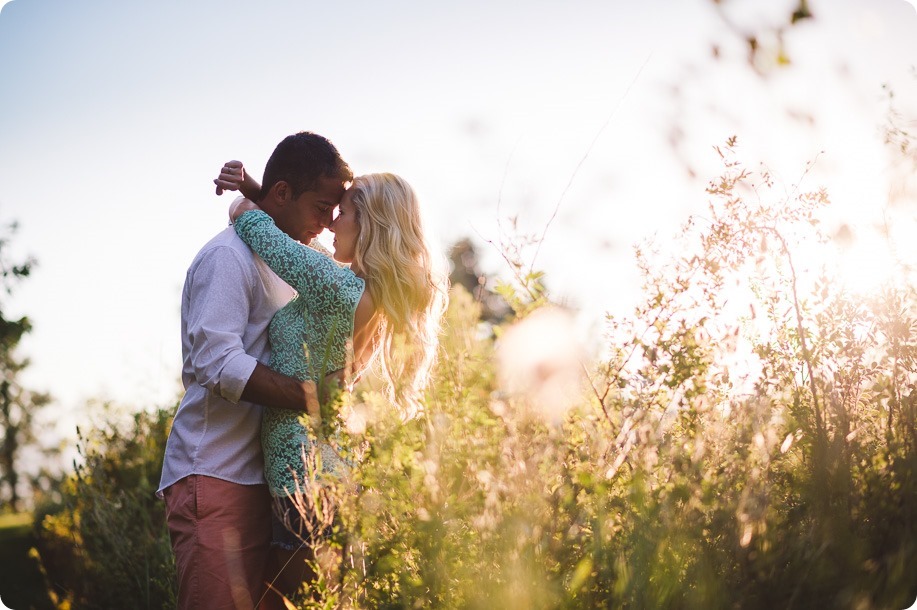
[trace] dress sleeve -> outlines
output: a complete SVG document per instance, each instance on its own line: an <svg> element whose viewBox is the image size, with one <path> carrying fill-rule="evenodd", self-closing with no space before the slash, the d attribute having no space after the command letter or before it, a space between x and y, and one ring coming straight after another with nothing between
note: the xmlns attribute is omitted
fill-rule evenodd
<svg viewBox="0 0 917 610"><path fill-rule="evenodd" d="M330 258L299 242L290 237L278 228L271 217L261 210L250 210L241 215L234 223L236 233L278 276L299 292L310 309L343 292L356 278L349 269L340 267Z"/></svg>

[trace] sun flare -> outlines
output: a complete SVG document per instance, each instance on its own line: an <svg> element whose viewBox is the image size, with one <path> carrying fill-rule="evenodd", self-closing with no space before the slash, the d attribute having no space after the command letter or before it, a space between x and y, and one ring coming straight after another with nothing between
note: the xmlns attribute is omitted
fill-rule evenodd
<svg viewBox="0 0 917 610"><path fill-rule="evenodd" d="M837 256L834 262L834 271L843 287L854 294L865 295L874 293L886 284L894 279L897 265L887 242L877 235L875 236L861 236L851 243L843 245L837 248Z"/></svg>

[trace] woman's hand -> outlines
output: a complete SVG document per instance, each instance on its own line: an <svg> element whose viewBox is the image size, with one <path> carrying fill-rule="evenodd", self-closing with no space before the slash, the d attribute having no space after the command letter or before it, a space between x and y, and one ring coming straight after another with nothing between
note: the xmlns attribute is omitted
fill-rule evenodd
<svg viewBox="0 0 917 610"><path fill-rule="evenodd" d="M229 191L237 191L241 189L244 182L245 176L244 166L241 161L231 160L224 164L218 177L213 181L216 186L216 193L218 196L223 194L224 190Z"/></svg>
<svg viewBox="0 0 917 610"><path fill-rule="evenodd" d="M234 200L229 209L230 220L233 222L246 211L253 210L260 210L261 208L256 204L250 200L243 197L240 197Z"/></svg>

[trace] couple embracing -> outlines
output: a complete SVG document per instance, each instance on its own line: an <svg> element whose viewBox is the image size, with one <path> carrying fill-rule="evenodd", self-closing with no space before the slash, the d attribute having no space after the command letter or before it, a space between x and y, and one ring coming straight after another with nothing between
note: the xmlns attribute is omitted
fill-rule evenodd
<svg viewBox="0 0 917 610"><path fill-rule="evenodd" d="M182 294L181 315L184 396L178 408L166 447L159 493L165 500L168 527L177 564L179 608L278 608L283 601L272 589L290 597L307 576L311 550L302 538L305 528L291 495L308 479L303 457L318 452L322 469L333 477L345 472L350 464L319 431L334 428L334 422L320 422L319 388L332 378L347 388L376 358L397 403L409 411L427 378L436 344L436 330L445 300L446 285L427 242L415 192L405 180L389 173L355 177L334 146L318 134L300 132L281 140L269 159L260 185L235 161L225 164L215 182L218 190L240 190L243 195L229 208L233 223L202 248L188 270ZM307 245L326 227L335 234L333 259Z"/></svg>

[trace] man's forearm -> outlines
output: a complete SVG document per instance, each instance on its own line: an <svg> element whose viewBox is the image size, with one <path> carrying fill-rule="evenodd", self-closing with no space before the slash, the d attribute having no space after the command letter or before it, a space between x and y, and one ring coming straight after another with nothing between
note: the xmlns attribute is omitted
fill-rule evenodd
<svg viewBox="0 0 917 610"><path fill-rule="evenodd" d="M241 396L243 400L271 407L306 413L316 418L320 414L315 383L310 381L302 382L274 371L263 365L258 363L250 376Z"/></svg>
<svg viewBox="0 0 917 610"><path fill-rule="evenodd" d="M241 183L239 190L247 199L256 202L260 199L261 185L252 177L246 172L244 172L242 185Z"/></svg>

